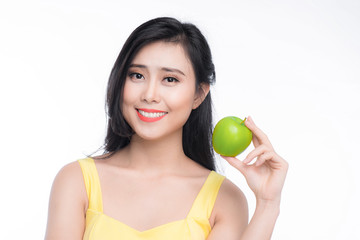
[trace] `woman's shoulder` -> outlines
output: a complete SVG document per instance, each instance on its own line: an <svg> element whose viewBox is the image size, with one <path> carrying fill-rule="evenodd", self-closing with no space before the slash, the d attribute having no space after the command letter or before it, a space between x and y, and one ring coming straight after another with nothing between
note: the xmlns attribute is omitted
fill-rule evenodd
<svg viewBox="0 0 360 240"><path fill-rule="evenodd" d="M79 165L79 160L78 160L68 163L61 168L57 174L54 180L54 184L57 184L58 187L65 187L76 188L79 190L83 188L84 187L84 183L83 176L80 164Z"/></svg>
<svg viewBox="0 0 360 240"><path fill-rule="evenodd" d="M218 193L217 199L215 203L212 216L214 221L214 225L221 222L230 223L234 221L240 223L238 222L242 222L247 223L248 219L248 206L246 198L244 194L239 187L232 182L232 181L225 177L221 186Z"/></svg>
<svg viewBox="0 0 360 240"><path fill-rule="evenodd" d="M240 188L230 180L226 177L225 176L223 182L219 191L219 194L220 200L246 200L244 195Z"/></svg>
<svg viewBox="0 0 360 240"><path fill-rule="evenodd" d="M53 182L52 192L58 196L70 196L74 197L79 200L80 204L87 204L87 196L82 171L78 160L68 163L61 168L57 174Z"/></svg>
<svg viewBox="0 0 360 240"><path fill-rule="evenodd" d="M82 230L85 225L85 220L84 216L87 208L87 197L81 170L78 162L74 161L63 166L59 171L54 179L50 195L46 239L61 238L66 240L69 234L75 234L82 237L83 232ZM62 229L67 229L67 231L62 231Z"/></svg>
<svg viewBox="0 0 360 240"><path fill-rule="evenodd" d="M70 181L75 179L82 175L81 170L81 168L78 160L68 163L61 168L57 174L55 180L60 178L61 180L66 181Z"/></svg>
<svg viewBox="0 0 360 240"><path fill-rule="evenodd" d="M81 167L79 163L79 160L77 160L66 164L60 169L56 176L55 180L59 178L62 180L66 182L71 182L74 180L78 179L82 179L82 174ZM85 160L85 159L86 158L82 159Z"/></svg>

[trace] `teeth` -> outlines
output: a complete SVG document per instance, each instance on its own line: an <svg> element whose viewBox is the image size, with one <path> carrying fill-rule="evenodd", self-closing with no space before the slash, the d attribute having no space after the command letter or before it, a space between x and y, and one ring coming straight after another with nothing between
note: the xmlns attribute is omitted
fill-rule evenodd
<svg viewBox="0 0 360 240"><path fill-rule="evenodd" d="M144 116L149 118L153 118L160 117L166 114L165 112L147 112L140 110L138 110L139 113Z"/></svg>

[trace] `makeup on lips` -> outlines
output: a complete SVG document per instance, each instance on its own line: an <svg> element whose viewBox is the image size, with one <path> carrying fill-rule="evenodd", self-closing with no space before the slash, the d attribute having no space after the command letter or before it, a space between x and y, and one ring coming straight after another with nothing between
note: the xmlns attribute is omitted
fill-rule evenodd
<svg viewBox="0 0 360 240"><path fill-rule="evenodd" d="M140 109L136 109L137 111L138 116L140 119L141 120L145 122L153 122L158 121L164 117L166 116L167 112L154 109L146 109L142 108Z"/></svg>

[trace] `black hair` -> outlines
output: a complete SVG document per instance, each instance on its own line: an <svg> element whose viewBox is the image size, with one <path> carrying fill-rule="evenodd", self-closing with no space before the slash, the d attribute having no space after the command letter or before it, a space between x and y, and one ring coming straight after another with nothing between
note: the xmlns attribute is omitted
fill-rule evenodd
<svg viewBox="0 0 360 240"><path fill-rule="evenodd" d="M174 18L162 17L145 22L134 30L126 41L112 69L108 82L106 100L106 107L108 119L107 133L104 145L104 153L111 153L107 157L128 145L134 132L125 119L122 112L123 94L125 81L129 67L135 56L141 48L150 43L158 41L172 42L181 44L185 50L192 64L195 73L196 81L196 87L198 90L201 83L208 84L213 84L215 81L215 71L209 46L205 38L198 28L194 25L189 23L182 23ZM187 121L183 127L183 150L186 156L210 170L215 170L214 155L211 140L213 124L212 121L212 104L210 91L201 104L195 109L191 113Z"/></svg>

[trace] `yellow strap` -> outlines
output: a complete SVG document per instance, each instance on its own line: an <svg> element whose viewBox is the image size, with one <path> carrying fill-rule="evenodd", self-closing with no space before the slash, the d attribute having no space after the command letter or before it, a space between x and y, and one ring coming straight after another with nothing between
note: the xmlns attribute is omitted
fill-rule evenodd
<svg viewBox="0 0 360 240"><path fill-rule="evenodd" d="M100 184L98 174L94 160L91 158L84 158L86 159L82 159L78 160L82 170L84 180L87 193L89 202L89 206L88 208L99 212L103 212L102 196Z"/></svg>
<svg viewBox="0 0 360 240"><path fill-rule="evenodd" d="M214 171L211 171L209 175L201 189L195 201L189 214L190 215L194 217L201 217L199 216L205 217L208 219L210 218L218 193L221 185L225 177L219 174Z"/></svg>

